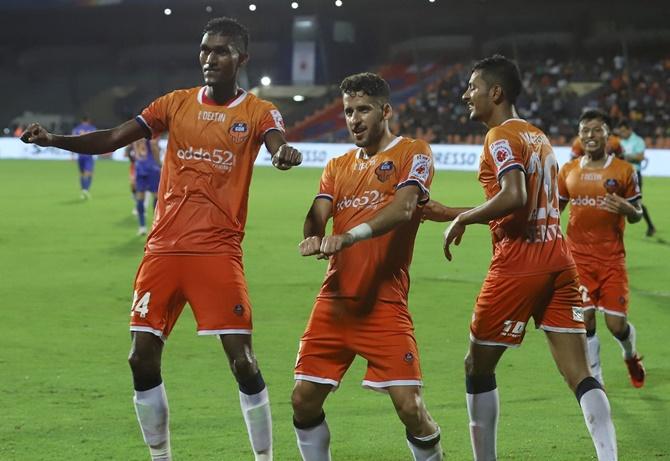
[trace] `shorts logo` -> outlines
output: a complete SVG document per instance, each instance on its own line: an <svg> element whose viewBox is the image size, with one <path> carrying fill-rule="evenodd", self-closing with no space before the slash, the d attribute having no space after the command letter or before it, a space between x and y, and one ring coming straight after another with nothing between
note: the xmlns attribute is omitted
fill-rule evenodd
<svg viewBox="0 0 670 461"><path fill-rule="evenodd" d="M380 182L386 182L390 178L393 173L394 169L394 165L392 161L386 161L381 164L375 169L375 173L377 177Z"/></svg>
<svg viewBox="0 0 670 461"><path fill-rule="evenodd" d="M574 306L572 308L572 319L575 321L580 322L584 322L584 309L580 307Z"/></svg>
<svg viewBox="0 0 670 461"><path fill-rule="evenodd" d="M244 312L244 307L242 304L238 304L233 307L233 313L238 316L243 316Z"/></svg>
<svg viewBox="0 0 670 461"><path fill-rule="evenodd" d="M615 179L610 178L605 180L604 185L605 188L608 193L614 193L617 191L619 184L617 180Z"/></svg>
<svg viewBox="0 0 670 461"><path fill-rule="evenodd" d="M423 183L428 180L430 173L430 168L432 164L432 160L430 156L422 154L418 154L413 157L413 161L411 169L409 174L408 179L414 179L418 180Z"/></svg>
<svg viewBox="0 0 670 461"><path fill-rule="evenodd" d="M414 356L411 352L407 352L404 356L404 361L408 363L409 363L413 362L414 358Z"/></svg>
<svg viewBox="0 0 670 461"><path fill-rule="evenodd" d="M618 300L621 305L625 305L626 301L626 298L624 296L620 296L618 299Z"/></svg>
<svg viewBox="0 0 670 461"><path fill-rule="evenodd" d="M509 143L506 139L500 139L489 145L489 149L497 168L499 169L503 166L509 161L513 160L513 153L511 147Z"/></svg>
<svg viewBox="0 0 670 461"><path fill-rule="evenodd" d="M231 138L234 143L242 143L248 138L249 134L248 128L246 122L236 122L231 125L229 132Z"/></svg>
<svg viewBox="0 0 670 461"><path fill-rule="evenodd" d="M524 333L526 322L517 321L511 320L505 320L504 325L501 335L504 336L516 338L521 337Z"/></svg>

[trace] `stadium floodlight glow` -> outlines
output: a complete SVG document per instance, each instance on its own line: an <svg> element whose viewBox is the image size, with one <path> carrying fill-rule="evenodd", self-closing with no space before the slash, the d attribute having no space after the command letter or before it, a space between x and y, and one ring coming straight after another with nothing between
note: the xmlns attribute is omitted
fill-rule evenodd
<svg viewBox="0 0 670 461"><path fill-rule="evenodd" d="M431 3L435 3L436 0L427 0Z"/></svg>
<svg viewBox="0 0 670 461"><path fill-rule="evenodd" d="M252 2L249 6L249 10L253 12L254 11L256 11L256 7L257 8L255 4L253 3Z"/></svg>
<svg viewBox="0 0 670 461"><path fill-rule="evenodd" d="M342 0L335 0L335 6L337 7L341 7L343 4Z"/></svg>
<svg viewBox="0 0 670 461"><path fill-rule="evenodd" d="M164 11L164 15L168 16L171 15L172 11L170 8L165 8Z"/></svg>
<svg viewBox="0 0 670 461"><path fill-rule="evenodd" d="M268 76L263 76L260 80L261 85L264 86L269 86L271 83L271 78Z"/></svg>
<svg viewBox="0 0 670 461"><path fill-rule="evenodd" d="M213 10L212 6L211 5L207 5L205 8L205 9L207 13L211 13Z"/></svg>
<svg viewBox="0 0 670 461"><path fill-rule="evenodd" d="M293 96L293 101L297 102L301 102L305 100L305 97L302 95L301 95L298 94Z"/></svg>
<svg viewBox="0 0 670 461"><path fill-rule="evenodd" d="M297 9L299 7L299 3L295 1L291 3L291 8L293 9Z"/></svg>

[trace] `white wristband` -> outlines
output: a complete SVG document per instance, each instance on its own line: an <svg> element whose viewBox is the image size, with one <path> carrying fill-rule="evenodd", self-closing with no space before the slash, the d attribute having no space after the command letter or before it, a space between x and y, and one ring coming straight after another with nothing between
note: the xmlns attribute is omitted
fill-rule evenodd
<svg viewBox="0 0 670 461"><path fill-rule="evenodd" d="M350 234L353 238L354 242L359 242L357 241L368 239L372 237L372 229L370 225L366 223L362 223L348 230L346 234Z"/></svg>

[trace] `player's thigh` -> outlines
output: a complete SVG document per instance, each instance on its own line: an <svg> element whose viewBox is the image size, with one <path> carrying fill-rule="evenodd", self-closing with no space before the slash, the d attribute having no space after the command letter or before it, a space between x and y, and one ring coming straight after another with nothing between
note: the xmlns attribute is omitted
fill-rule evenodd
<svg viewBox="0 0 670 461"><path fill-rule="evenodd" d="M579 293L580 291L582 305L585 310L597 309L601 292L600 272L602 269L602 265L593 263L593 262L584 260L582 261L575 257L577 264L577 270L579 278Z"/></svg>
<svg viewBox="0 0 670 461"><path fill-rule="evenodd" d="M579 276L576 269L568 269L551 275L550 284L545 288L548 299L543 310L541 306L534 315L536 323L541 329L551 332L574 334L580 334L585 333L582 298L579 288Z"/></svg>
<svg viewBox="0 0 670 461"><path fill-rule="evenodd" d="M196 320L198 335L251 334L252 326L252 312L241 257L237 255L203 255L201 256L185 256L181 269L185 296L191 306Z"/></svg>
<svg viewBox="0 0 670 461"><path fill-rule="evenodd" d="M302 416L318 416L322 408L325 401L334 388L331 384L326 384L303 380L296 380L293 389L291 399L292 407L296 413L302 413Z"/></svg>
<svg viewBox="0 0 670 461"><path fill-rule="evenodd" d="M317 298L314 305L309 321L300 341L294 373L296 381L305 381L337 387L355 357L355 353L347 346L347 339L351 333L351 323L354 319L348 320L341 315L341 304L337 299Z"/></svg>
<svg viewBox="0 0 670 461"><path fill-rule="evenodd" d="M584 379L591 375L587 359L586 338L585 334L579 334L563 332L550 331L546 331L546 335L553 358L560 372L565 379L569 387L574 391L579 383Z"/></svg>
<svg viewBox="0 0 670 461"><path fill-rule="evenodd" d="M366 373L362 385L377 390L385 390L392 386L422 386L422 377L419 353L411 317L406 307L400 303L377 302L369 315L358 321L351 335L347 339L348 345L354 352L367 360L368 364Z"/></svg>
<svg viewBox="0 0 670 461"><path fill-rule="evenodd" d="M185 299L181 290L180 269L180 261L179 256L145 255L137 271L134 284L133 300L131 308L131 331L147 332L163 338L168 336L185 305Z"/></svg>
<svg viewBox="0 0 670 461"><path fill-rule="evenodd" d="M501 277L488 274L478 295L470 327L470 338L472 343L488 346L500 346L513 347L517 346L522 342L529 319L538 305L544 305L548 301L546 292L547 284L547 275L512 277Z"/></svg>
<svg viewBox="0 0 670 461"><path fill-rule="evenodd" d="M396 412L403 422L406 420L414 420L411 422L424 421L428 419L428 413L423 398L421 386L405 385L398 386L391 386L387 388L388 393L395 408Z"/></svg>

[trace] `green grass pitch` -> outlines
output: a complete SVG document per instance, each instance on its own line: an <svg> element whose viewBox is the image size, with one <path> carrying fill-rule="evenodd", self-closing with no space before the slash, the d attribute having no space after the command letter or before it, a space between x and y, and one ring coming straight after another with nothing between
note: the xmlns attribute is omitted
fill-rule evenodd
<svg viewBox="0 0 670 461"><path fill-rule="evenodd" d="M143 252L143 239L136 236L125 163L97 162L91 201L80 201L75 162L0 161L0 286L2 319L0 329L0 460L148 460L132 407L132 384L126 359L129 347L128 322L133 278ZM254 309L254 346L271 394L274 422L275 460L299 460L291 420L290 396L296 349L325 270L325 262L301 258L297 251L303 219L318 186L319 169L301 169L285 172L259 167L252 183L247 234L244 242L246 270ZM670 404L670 276L670 213L667 200L670 179L645 178L645 201L660 232L655 238L645 238L643 224L628 227L626 240L631 289L631 321L637 326L639 351L644 355L649 379L641 390L630 387L619 347L599 319L605 378L619 440L620 459L641 461L670 458L668 435ZM490 239L484 226L470 227L450 264L442 257L441 236L445 226L429 222L420 229L413 262L410 302L420 348L428 409L442 427L442 443L448 460L471 460L462 370L472 306L490 259ZM252 460L239 408L236 385L229 371L220 344L214 339L197 337L191 312L186 308L165 349L163 374L170 402L174 460ZM542 333L530 330L522 348L506 353L497 371L501 405L499 437L499 460L590 460L596 457L576 400L554 368ZM326 404L334 460L411 460L402 428L387 396L360 388L365 363L358 359ZM473 173L438 172L432 187L433 197L450 204L464 206L479 203L484 197Z"/></svg>

